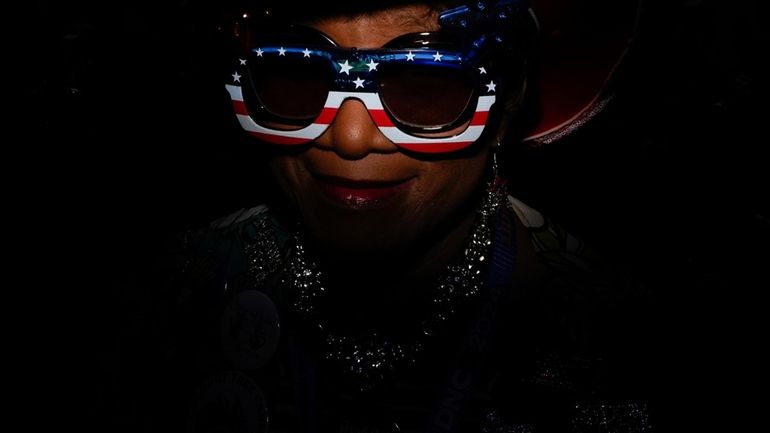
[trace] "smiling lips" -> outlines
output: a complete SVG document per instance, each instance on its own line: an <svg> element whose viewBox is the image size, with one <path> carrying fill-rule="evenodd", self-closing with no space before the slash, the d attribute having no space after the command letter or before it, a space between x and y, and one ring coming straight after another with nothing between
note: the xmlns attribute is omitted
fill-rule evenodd
<svg viewBox="0 0 770 433"><path fill-rule="evenodd" d="M323 194L333 202L349 209L370 209L384 206L400 193L406 189L412 178L392 181L354 180L332 176L314 175L316 180Z"/></svg>

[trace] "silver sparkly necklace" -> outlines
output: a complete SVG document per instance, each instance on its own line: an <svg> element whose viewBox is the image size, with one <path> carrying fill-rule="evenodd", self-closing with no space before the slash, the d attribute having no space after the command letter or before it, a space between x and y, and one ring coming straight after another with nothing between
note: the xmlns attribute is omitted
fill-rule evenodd
<svg viewBox="0 0 770 433"><path fill-rule="evenodd" d="M454 316L458 309L477 296L483 287L485 271L492 243L491 239L492 231L490 225L496 210L506 198L505 189L489 187L477 212L474 227L467 245L459 259L449 265L439 277L432 296L428 313L416 335L406 341L396 341L374 332L359 337L332 332L330 327L317 308L319 298L328 291L323 282L324 275L318 264L309 259L299 231L293 237L293 252L288 258L280 284L293 297L290 306L297 315L316 329L320 335L324 359L342 367L342 372L361 390L370 389L382 382L401 365L414 365L423 351L425 340L433 336L447 320Z"/></svg>

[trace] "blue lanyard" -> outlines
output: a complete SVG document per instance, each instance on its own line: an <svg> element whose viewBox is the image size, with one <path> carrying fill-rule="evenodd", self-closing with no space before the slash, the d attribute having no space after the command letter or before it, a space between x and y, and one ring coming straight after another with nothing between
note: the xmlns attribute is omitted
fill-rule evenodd
<svg viewBox="0 0 770 433"><path fill-rule="evenodd" d="M446 433L458 431L464 417L465 411L470 395L479 383L480 377L486 362L486 357L495 341L493 337L501 307L504 303L504 296L511 286L516 244L513 214L505 203L499 206L495 215L495 233L490 265L488 270L486 290L479 299L473 319L468 323L463 341L435 402L426 431L430 433Z"/></svg>

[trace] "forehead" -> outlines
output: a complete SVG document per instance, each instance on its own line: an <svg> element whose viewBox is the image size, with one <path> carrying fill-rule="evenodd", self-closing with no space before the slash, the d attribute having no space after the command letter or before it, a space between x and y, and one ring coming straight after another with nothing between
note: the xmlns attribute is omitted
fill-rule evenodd
<svg viewBox="0 0 770 433"><path fill-rule="evenodd" d="M424 5L407 5L355 15L333 16L315 20L307 21L303 23L324 33L330 37L339 45L344 47L373 48L381 47L392 39L405 34L438 30L438 12Z"/></svg>

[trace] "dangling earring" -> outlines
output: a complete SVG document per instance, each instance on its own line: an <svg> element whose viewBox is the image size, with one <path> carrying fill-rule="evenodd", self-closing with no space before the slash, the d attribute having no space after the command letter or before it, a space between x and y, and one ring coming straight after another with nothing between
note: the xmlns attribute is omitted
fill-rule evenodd
<svg viewBox="0 0 770 433"><path fill-rule="evenodd" d="M498 140L492 149L492 164L493 174L495 178L499 177L499 171L498 154L501 147L501 144Z"/></svg>
<svg viewBox="0 0 770 433"><path fill-rule="evenodd" d="M500 174L500 168L498 158L499 153L502 146L501 142L497 141L495 145L492 148L492 189L497 190L505 187L505 181Z"/></svg>

